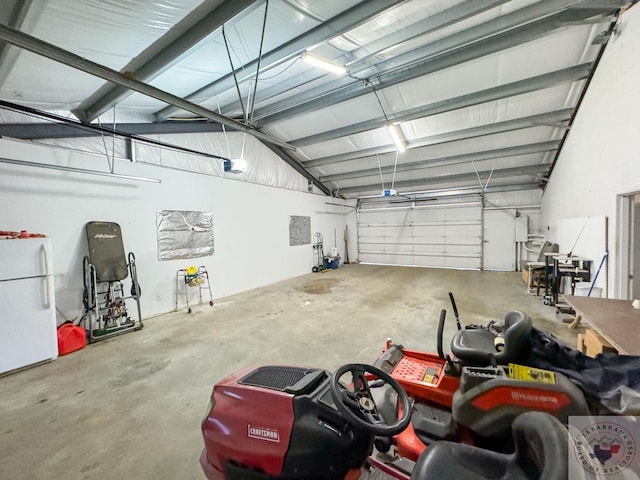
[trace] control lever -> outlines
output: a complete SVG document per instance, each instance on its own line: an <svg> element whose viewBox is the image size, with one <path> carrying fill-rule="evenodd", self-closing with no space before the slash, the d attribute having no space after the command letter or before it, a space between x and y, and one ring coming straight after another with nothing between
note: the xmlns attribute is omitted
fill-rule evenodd
<svg viewBox="0 0 640 480"><path fill-rule="evenodd" d="M462 329L457 308L454 297L451 291L448 293L452 306L452 307L456 321L456 325L459 332Z"/></svg>
<svg viewBox="0 0 640 480"><path fill-rule="evenodd" d="M437 335L437 349L440 359L445 360L449 369L454 369L455 365L449 356L444 354L443 349L443 333L446 315L446 310L442 309L441 312L438 326Z"/></svg>

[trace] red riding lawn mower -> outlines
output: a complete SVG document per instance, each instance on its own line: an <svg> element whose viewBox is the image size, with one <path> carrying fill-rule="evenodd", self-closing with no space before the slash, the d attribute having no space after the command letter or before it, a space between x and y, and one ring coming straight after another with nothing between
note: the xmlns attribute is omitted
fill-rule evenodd
<svg viewBox="0 0 640 480"><path fill-rule="evenodd" d="M253 367L232 374L215 385L202 429L205 444L200 462L208 480L265 479L299 480L330 479L429 479L567 479L569 437L565 426L569 415L589 415L589 408L582 390L561 373L514 363L526 358L532 326L530 317L520 312L509 313L499 331L483 328L461 328L454 300L450 295L459 330L452 340L452 357L442 352L442 336L446 312L442 310L438 330L438 355L406 349L389 341L374 365L348 364L331 373L322 369L284 366Z"/></svg>

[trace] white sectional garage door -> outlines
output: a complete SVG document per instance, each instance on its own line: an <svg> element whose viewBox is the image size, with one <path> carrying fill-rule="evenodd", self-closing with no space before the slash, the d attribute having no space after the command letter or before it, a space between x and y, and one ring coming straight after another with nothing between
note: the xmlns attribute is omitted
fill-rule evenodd
<svg viewBox="0 0 640 480"><path fill-rule="evenodd" d="M403 206L368 208L362 207L359 212L358 228L359 260L364 263L434 267L481 269L482 212L480 203L466 203L461 205Z"/></svg>

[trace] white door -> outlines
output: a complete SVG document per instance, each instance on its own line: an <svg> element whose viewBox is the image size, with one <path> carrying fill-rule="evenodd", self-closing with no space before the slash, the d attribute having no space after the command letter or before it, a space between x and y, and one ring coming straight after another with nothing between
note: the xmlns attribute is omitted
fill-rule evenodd
<svg viewBox="0 0 640 480"><path fill-rule="evenodd" d="M619 196L617 213L619 234L618 235L620 244L618 249L619 253L618 258L618 285L616 289L616 298L632 300L640 297L640 193L635 193L630 195Z"/></svg>
<svg viewBox="0 0 640 480"><path fill-rule="evenodd" d="M640 298L640 254L638 254L638 250L640 247L640 194L635 194L633 197L633 204L630 230L631 234L630 243L630 272L629 276L630 286L629 291L631 294L629 299L635 299Z"/></svg>
<svg viewBox="0 0 640 480"><path fill-rule="evenodd" d="M483 231L484 235L483 252L483 270L515 271L515 223L516 213L515 209L507 209L505 210L484 210L484 226Z"/></svg>

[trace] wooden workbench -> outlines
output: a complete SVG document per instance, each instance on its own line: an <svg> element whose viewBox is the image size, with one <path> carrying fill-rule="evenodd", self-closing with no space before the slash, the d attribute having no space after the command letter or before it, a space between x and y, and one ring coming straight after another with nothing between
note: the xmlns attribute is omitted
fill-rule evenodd
<svg viewBox="0 0 640 480"><path fill-rule="evenodd" d="M572 325L573 329L579 324L581 319L589 323L590 327L610 342L612 346L616 348L620 354L640 355L640 309L634 309L629 300L606 299L565 295L565 301L576 311L576 320Z"/></svg>

